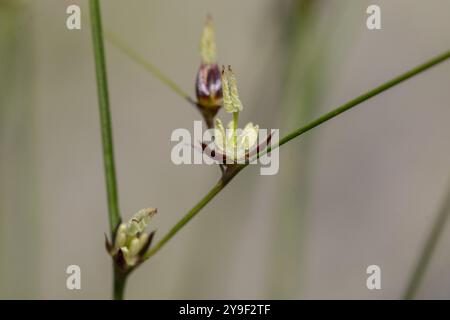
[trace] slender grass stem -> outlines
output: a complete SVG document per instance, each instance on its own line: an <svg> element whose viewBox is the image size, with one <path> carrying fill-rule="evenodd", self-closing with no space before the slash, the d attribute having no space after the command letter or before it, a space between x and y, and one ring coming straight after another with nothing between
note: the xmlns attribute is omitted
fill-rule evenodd
<svg viewBox="0 0 450 320"><path fill-rule="evenodd" d="M278 144L274 144L258 154L260 156L278 147L303 134L325 122L331 119L369 99L418 74L450 58L450 51L448 51L438 56L437 56L426 62L402 74L366 93L361 95L354 99L336 108L304 126L293 131L281 139Z"/></svg>
<svg viewBox="0 0 450 320"><path fill-rule="evenodd" d="M441 208L432 225L432 229L427 238L416 263L403 296L404 299L413 299L415 296L423 280L426 271L429 265L436 248L438 242L441 236L447 221L450 214L450 188L448 188L447 194Z"/></svg>
<svg viewBox="0 0 450 320"><path fill-rule="evenodd" d="M138 64L142 66L154 76L167 86L174 92L182 98L187 100L191 103L195 104L195 100L178 85L167 76L158 68L152 63L147 60L141 55L130 47L117 36L109 31L105 31L105 38L112 44L119 49L130 58Z"/></svg>
<svg viewBox="0 0 450 320"><path fill-rule="evenodd" d="M281 139L279 143L267 148L264 152L260 152L258 156L260 156L275 149L327 121L371 98L426 70L450 58L450 51L448 51L418 66L364 94L348 102L325 114L306 125L290 133ZM170 230L156 245L147 252L145 258L148 259L156 253L181 229L223 189L241 170L245 168L248 164L236 166L231 172L226 172L221 180L209 191L207 195L203 198L177 223Z"/></svg>
<svg viewBox="0 0 450 320"><path fill-rule="evenodd" d="M106 184L108 204L108 210L111 238L112 239L117 226L121 221L119 209L117 186L115 171L111 118L109 107L109 98L106 66L103 41L100 7L98 0L90 0L89 3L95 63L98 95L103 150L104 166L106 180ZM123 291L125 286L126 276L120 276L116 270L113 274L114 287L113 294L114 298L123 298Z"/></svg>
<svg viewBox="0 0 450 320"><path fill-rule="evenodd" d="M224 188L226 184L222 180L218 180L220 181L209 191L207 195L202 198L179 222L175 224L165 236L154 246L146 253L145 258L146 260L152 256L162 248L166 242L170 240L177 232L197 214L206 204L210 201Z"/></svg>
<svg viewBox="0 0 450 320"><path fill-rule="evenodd" d="M111 118L109 104L109 98L107 77L106 64L104 50L102 31L100 8L98 0L90 0L90 11L95 62L98 96L98 100L100 115L101 128L103 151L104 165L106 181L108 204L110 228L112 234L120 222L119 206L115 168L112 131Z"/></svg>
<svg viewBox="0 0 450 320"><path fill-rule="evenodd" d="M118 269L114 264L113 266L114 271L113 286L113 296L114 300L123 300L124 298L125 289L128 275L119 270Z"/></svg>

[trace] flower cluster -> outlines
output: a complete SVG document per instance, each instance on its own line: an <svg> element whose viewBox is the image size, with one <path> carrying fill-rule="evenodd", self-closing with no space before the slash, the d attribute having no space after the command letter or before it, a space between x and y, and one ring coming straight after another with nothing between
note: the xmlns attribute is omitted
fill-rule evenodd
<svg viewBox="0 0 450 320"><path fill-rule="evenodd" d="M197 75L196 86L197 105L204 117L208 128L214 128L215 143L215 147L213 151L208 149L213 154L215 159L219 158L228 163L234 163L246 157L248 158L249 150L257 143L259 127L250 122L242 129L238 129L238 120L239 114L243 109L243 105L239 98L236 78L230 66L226 70L223 66L221 73L217 63L217 54L214 30L212 23L212 18L208 15L203 31L200 43L200 51L202 61ZM215 119L217 113L222 106L227 113L233 113L233 118L225 129L220 119Z"/></svg>
<svg viewBox="0 0 450 320"><path fill-rule="evenodd" d="M133 267L140 262L141 262L144 255L150 246L154 233L146 234L145 230L151 218L156 214L157 210L153 208L141 209L126 223L121 223L118 227L115 233L114 241L112 244L106 241L107 250L114 259L117 265L123 270L127 270Z"/></svg>
<svg viewBox="0 0 450 320"><path fill-rule="evenodd" d="M226 130L218 117L215 121L214 140L216 157L223 158L228 162L232 162L233 163L248 157L250 149L255 146L258 140L258 136L259 126L250 122L242 129L238 129L238 122L239 114L243 109L243 105L239 97L236 78L230 66L227 69L222 66L222 73L221 77L223 90L223 105L225 112L233 114L233 118L228 124Z"/></svg>

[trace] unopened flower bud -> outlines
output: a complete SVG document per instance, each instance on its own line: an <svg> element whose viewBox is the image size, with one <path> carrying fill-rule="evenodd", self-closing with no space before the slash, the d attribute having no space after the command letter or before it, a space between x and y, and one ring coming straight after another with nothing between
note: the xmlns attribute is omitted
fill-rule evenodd
<svg viewBox="0 0 450 320"><path fill-rule="evenodd" d="M216 55L216 48L214 30L212 23L212 18L208 16L204 27L200 43L201 63L196 80L196 94L198 103L201 107L210 108L216 108L220 107L222 99L222 92L220 70L217 64Z"/></svg>
<svg viewBox="0 0 450 320"><path fill-rule="evenodd" d="M202 64L199 69L197 76L196 83L196 94L199 105L210 108L213 107L220 107L222 100L222 88L220 72L219 68L217 64Z"/></svg>
<svg viewBox="0 0 450 320"><path fill-rule="evenodd" d="M114 243L114 247L118 249L126 245L126 225L122 223L117 230L116 235L115 241Z"/></svg>
<svg viewBox="0 0 450 320"><path fill-rule="evenodd" d="M123 257L126 263L126 265L131 266L135 265L134 264L134 260L131 255L129 249L127 247L123 247L120 249L123 255Z"/></svg>
<svg viewBox="0 0 450 320"><path fill-rule="evenodd" d="M140 250L147 244L149 237L150 236L146 233L142 233L140 237L139 238L139 250Z"/></svg>
<svg viewBox="0 0 450 320"><path fill-rule="evenodd" d="M140 242L138 238L133 238L130 243L129 250L130 256L134 257L135 256L136 256L140 249Z"/></svg>

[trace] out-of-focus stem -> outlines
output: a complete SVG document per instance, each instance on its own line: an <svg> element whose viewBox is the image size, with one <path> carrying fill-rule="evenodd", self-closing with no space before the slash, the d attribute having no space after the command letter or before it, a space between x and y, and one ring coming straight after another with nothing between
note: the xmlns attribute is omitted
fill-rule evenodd
<svg viewBox="0 0 450 320"><path fill-rule="evenodd" d="M427 238L414 268L403 296L404 299L413 299L415 296L423 280L425 274L440 238L450 214L450 186L441 208L433 223L432 228Z"/></svg>
<svg viewBox="0 0 450 320"><path fill-rule="evenodd" d="M191 98L189 94L187 93L178 85L167 76L158 68L155 65L144 58L137 52L131 48L127 45L118 37L114 34L108 31L105 31L105 38L112 44L119 49L135 62L143 67L148 71L154 76L167 86L174 92L182 98L188 100L189 103L195 104L195 100Z"/></svg>

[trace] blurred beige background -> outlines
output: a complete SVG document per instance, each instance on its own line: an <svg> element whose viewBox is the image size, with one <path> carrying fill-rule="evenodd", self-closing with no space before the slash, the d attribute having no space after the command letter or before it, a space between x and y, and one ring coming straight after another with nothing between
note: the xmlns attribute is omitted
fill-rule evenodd
<svg viewBox="0 0 450 320"><path fill-rule="evenodd" d="M180 298L258 298L400 299L424 239L449 187L450 169L450 89L450 62L446 62L374 98L282 147L279 174L261 177L256 166L244 171L156 256L135 272L129 281L126 296L133 299ZM108 229L95 78L87 2L51 0L23 1L0 0L0 298L111 298L111 263L104 249L103 234ZM382 13L382 30L370 31L366 28L366 9L373 1L348 0L334 1L249 0L245 1L111 0L102 1L104 25L163 71L191 94L199 60L198 43L206 13L213 14L220 63L234 65L244 106L241 122L253 121L266 128L280 128L281 135L436 55L450 49L450 1L378 0ZM106 49L121 210L125 220L142 207L158 207L159 213L152 224L160 238L219 178L219 169L209 166L175 166L170 160L172 129L183 127L190 129L200 117L188 104L108 42ZM445 230L417 298L450 298L450 230ZM84 21L80 31L68 31L65 26L67 5L80 4ZM82 291L68 291L65 286L67 265L78 264L82 270ZM366 287L366 268L373 263L382 268L382 290L369 291Z"/></svg>

